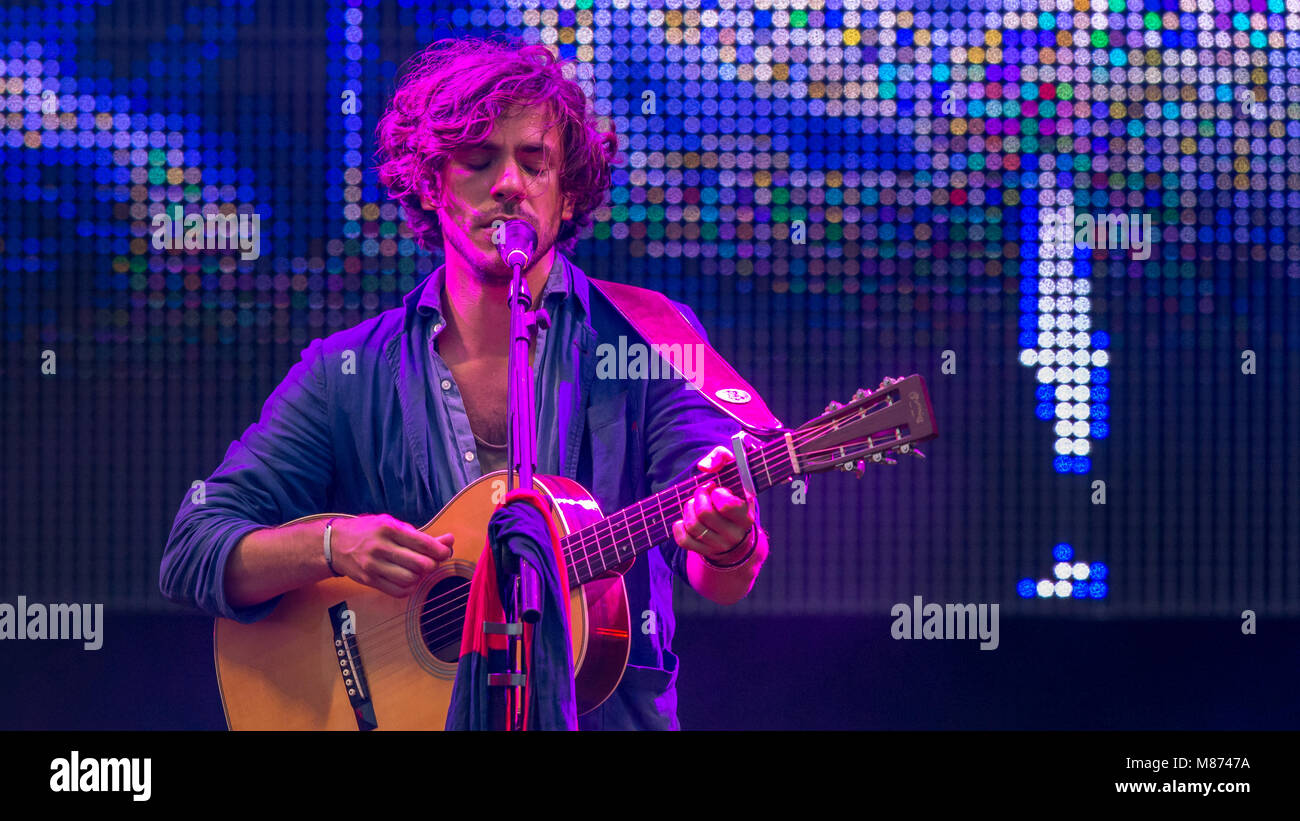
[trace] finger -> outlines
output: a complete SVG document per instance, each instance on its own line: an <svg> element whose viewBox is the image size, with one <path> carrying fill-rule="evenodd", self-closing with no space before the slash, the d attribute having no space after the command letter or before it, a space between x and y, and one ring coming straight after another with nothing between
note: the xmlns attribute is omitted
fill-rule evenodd
<svg viewBox="0 0 1300 821"><path fill-rule="evenodd" d="M428 556L392 542L381 542L372 549L372 555L377 563L375 567L386 565L398 567L420 578L432 572L436 566L437 562Z"/></svg>
<svg viewBox="0 0 1300 821"><path fill-rule="evenodd" d="M697 467L702 471L709 472L716 470L729 463L734 461L734 456L726 446L719 445L707 454L697 463Z"/></svg>
<svg viewBox="0 0 1300 821"><path fill-rule="evenodd" d="M436 561L443 561L451 557L452 553L451 547L454 537L449 533L439 537L435 537L425 533L403 522L397 522L393 527L393 533L390 540L401 546L426 556Z"/></svg>
<svg viewBox="0 0 1300 821"><path fill-rule="evenodd" d="M748 504L724 488L715 488L710 493L710 499L713 509L727 522L743 529L748 529L753 523Z"/></svg>
<svg viewBox="0 0 1300 821"><path fill-rule="evenodd" d="M711 497L711 491L707 488L701 488L696 494L694 510L700 528L693 530L692 534L699 533L701 528L707 528L708 532L699 540L707 546L710 554L715 554L725 552L742 539L749 527L749 523L741 524L726 517L714 509Z"/></svg>
<svg viewBox="0 0 1300 821"><path fill-rule="evenodd" d="M364 572L353 578L360 583L378 590L394 598L404 598L410 594L401 587L392 583L385 578L369 573Z"/></svg>
<svg viewBox="0 0 1300 821"><path fill-rule="evenodd" d="M409 595L419 581L422 576L399 565L380 561L375 563L369 571L372 578L386 582L392 587L400 591L401 596Z"/></svg>
<svg viewBox="0 0 1300 821"><path fill-rule="evenodd" d="M682 548L704 555L711 555L715 552L705 544L690 536L682 520L679 520L673 524L673 534L675 542Z"/></svg>

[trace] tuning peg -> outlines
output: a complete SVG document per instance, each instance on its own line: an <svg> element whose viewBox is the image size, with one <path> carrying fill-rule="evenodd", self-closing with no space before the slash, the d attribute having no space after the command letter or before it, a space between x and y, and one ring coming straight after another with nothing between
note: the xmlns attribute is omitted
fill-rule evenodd
<svg viewBox="0 0 1300 821"><path fill-rule="evenodd" d="M872 454L871 459L873 463L880 464L896 465L898 464L897 460L890 458L887 453L879 453Z"/></svg>
<svg viewBox="0 0 1300 821"><path fill-rule="evenodd" d="M843 407L843 404L836 401L831 401L826 407L823 413L830 413Z"/></svg>
<svg viewBox="0 0 1300 821"><path fill-rule="evenodd" d="M922 459L926 458L925 454L918 448L916 448L909 443L901 445L898 449L898 453L905 455L911 455Z"/></svg>
<svg viewBox="0 0 1300 821"><path fill-rule="evenodd" d="M857 401L865 399L870 393L864 388L859 388L853 395L852 401Z"/></svg>

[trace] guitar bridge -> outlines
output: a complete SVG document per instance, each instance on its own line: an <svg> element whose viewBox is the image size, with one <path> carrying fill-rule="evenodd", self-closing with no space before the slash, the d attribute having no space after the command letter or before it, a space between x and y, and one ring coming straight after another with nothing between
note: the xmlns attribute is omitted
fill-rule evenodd
<svg viewBox="0 0 1300 821"><path fill-rule="evenodd" d="M329 611L340 672L359 730L371 730L378 727L356 639L355 615L344 601L332 606Z"/></svg>

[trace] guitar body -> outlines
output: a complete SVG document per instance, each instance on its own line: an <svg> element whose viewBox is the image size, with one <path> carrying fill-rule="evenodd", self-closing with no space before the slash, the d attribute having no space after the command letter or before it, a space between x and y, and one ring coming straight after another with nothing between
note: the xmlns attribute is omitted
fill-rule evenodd
<svg viewBox="0 0 1300 821"><path fill-rule="evenodd" d="M486 475L462 490L422 531L430 535L455 534L454 558L441 564L408 598L397 599L342 576L286 593L268 617L250 625L218 618L213 634L216 671L227 723L231 730L324 730L393 729L443 730L460 655L460 641L470 580L485 545L488 522L504 492L505 472ZM571 591L571 635L578 713L588 713L606 700L621 680L630 649L630 626L626 588L622 576L632 561ZM577 483L560 477L535 476L534 487L549 502L561 537L603 518L596 501ZM340 617L349 610L354 636L341 631ZM295 521L338 516L324 514Z"/></svg>

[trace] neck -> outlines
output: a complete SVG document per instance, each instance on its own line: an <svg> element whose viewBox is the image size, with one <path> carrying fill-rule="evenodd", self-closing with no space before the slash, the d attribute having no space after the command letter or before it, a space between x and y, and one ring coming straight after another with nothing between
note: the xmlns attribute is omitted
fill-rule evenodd
<svg viewBox="0 0 1300 821"><path fill-rule="evenodd" d="M451 253L449 248L441 298L444 318L448 326L447 331L458 340L469 356L491 355L507 356L510 344L509 333L510 307L508 303L510 279L485 278L481 272L475 270L458 254ZM553 266L555 250L553 246L543 257L535 261L524 273L534 304L539 300Z"/></svg>

